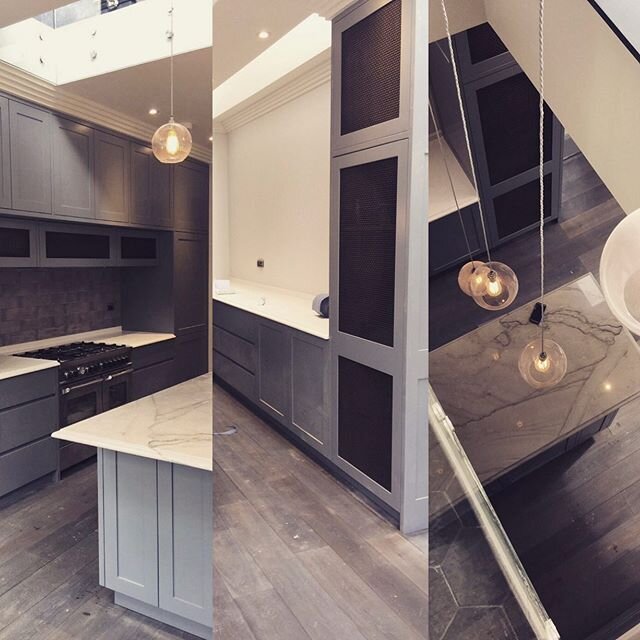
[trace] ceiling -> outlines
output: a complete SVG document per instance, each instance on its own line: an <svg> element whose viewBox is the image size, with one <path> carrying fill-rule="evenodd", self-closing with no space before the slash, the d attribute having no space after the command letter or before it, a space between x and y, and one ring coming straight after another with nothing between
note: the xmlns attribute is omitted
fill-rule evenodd
<svg viewBox="0 0 640 640"><path fill-rule="evenodd" d="M70 0L0 0L0 28L10 25L60 7L70 3Z"/></svg>
<svg viewBox="0 0 640 640"><path fill-rule="evenodd" d="M169 115L169 61L165 59L64 85L66 90L116 110L151 125L159 125L165 122ZM211 49L202 49L175 57L175 116L177 121L193 123L192 135L195 143L204 146L210 146L209 138L212 126L211 117L211 81L212 54ZM160 110L157 116L151 116L148 112L152 106Z"/></svg>

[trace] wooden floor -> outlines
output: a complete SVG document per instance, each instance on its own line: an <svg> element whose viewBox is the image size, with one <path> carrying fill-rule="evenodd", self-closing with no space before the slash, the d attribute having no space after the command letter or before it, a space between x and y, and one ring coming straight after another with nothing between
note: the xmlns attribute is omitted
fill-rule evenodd
<svg viewBox="0 0 640 640"><path fill-rule="evenodd" d="M218 640L413 640L427 638L427 589L426 534L405 539L394 526L222 390L214 390L214 429L220 431L233 424L239 428L236 435L214 437L214 637Z"/></svg>
<svg viewBox="0 0 640 640"><path fill-rule="evenodd" d="M180 638L196 639L192 636L155 622L113 604L113 592L98 586L97 493L95 464L90 464L66 476L59 484L40 484L0 501L0 640L168 640Z"/></svg>

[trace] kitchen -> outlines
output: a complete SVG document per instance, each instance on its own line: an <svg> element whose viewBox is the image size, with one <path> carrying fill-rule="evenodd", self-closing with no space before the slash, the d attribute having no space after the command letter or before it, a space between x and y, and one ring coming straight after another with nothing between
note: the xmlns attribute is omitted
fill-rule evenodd
<svg viewBox="0 0 640 640"><path fill-rule="evenodd" d="M142 637L211 637L211 444L210 318L211 2L170 10L167 3L142 2L100 7L100 3L23 3L19 11L0 9L0 279L2 283L0 329L0 508L4 520L1 550L3 618L0 624L4 637L42 637L64 631L66 637L123 637L134 629ZM146 23L149 36L128 49L127 60L112 55L123 33ZM175 115L191 129L170 122L167 137L153 135L173 112L174 84L168 80L175 65ZM203 87L195 101L180 90L190 81ZM171 135L188 132L189 148L183 153L184 137L174 150ZM177 151L184 154L178 163L166 157Z"/></svg>

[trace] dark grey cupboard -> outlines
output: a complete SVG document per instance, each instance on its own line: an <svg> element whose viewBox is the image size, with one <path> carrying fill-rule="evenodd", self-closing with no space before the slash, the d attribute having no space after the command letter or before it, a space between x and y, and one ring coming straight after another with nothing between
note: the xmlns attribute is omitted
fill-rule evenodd
<svg viewBox="0 0 640 640"><path fill-rule="evenodd" d="M34 222L11 219L0 219L0 267L36 267L38 263L38 225Z"/></svg>
<svg viewBox="0 0 640 640"><path fill-rule="evenodd" d="M89 127L61 117L56 117L53 121L53 214L58 215L83 218L95 218L94 195L94 163L95 131Z"/></svg>
<svg viewBox="0 0 640 640"><path fill-rule="evenodd" d="M10 127L9 100L5 97L0 96L0 207L5 208L11 207L11 174L10 151Z"/></svg>
<svg viewBox="0 0 640 640"><path fill-rule="evenodd" d="M188 160L180 164L174 166L173 202L174 220L174 226L177 231L206 232L208 228L209 214L209 170L203 165Z"/></svg>
<svg viewBox="0 0 640 640"><path fill-rule="evenodd" d="M10 141L12 208L18 210L48 214L52 214L52 127L53 117L50 112L15 101L9 101L10 119Z"/></svg>
<svg viewBox="0 0 640 640"><path fill-rule="evenodd" d="M172 174L170 165L160 163L154 156L149 146L131 143L131 222L138 225L165 227L169 228L173 226L173 209L171 203L171 183Z"/></svg>
<svg viewBox="0 0 640 640"><path fill-rule="evenodd" d="M291 433L326 456L330 452L329 431L329 362L329 341L215 300L213 310L213 370L215 378L242 396L249 404L258 408Z"/></svg>
<svg viewBox="0 0 640 640"><path fill-rule="evenodd" d="M176 351L175 338L133 349L132 357L133 372L132 377L132 399L136 400L160 391L173 385L175 377L175 355Z"/></svg>
<svg viewBox="0 0 640 640"><path fill-rule="evenodd" d="M130 198L130 142L123 138L97 130L95 137L95 181L96 203L96 218L107 221L125 223L129 221Z"/></svg>

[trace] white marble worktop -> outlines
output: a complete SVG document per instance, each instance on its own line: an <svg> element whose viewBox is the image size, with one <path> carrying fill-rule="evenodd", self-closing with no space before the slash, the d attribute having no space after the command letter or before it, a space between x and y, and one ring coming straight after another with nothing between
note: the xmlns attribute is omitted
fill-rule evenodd
<svg viewBox="0 0 640 640"><path fill-rule="evenodd" d="M238 279L230 280L231 288L235 293L213 294L214 300L274 321L323 339L329 339L329 319L320 317L313 311L312 306L313 295L278 288Z"/></svg>
<svg viewBox="0 0 640 640"><path fill-rule="evenodd" d="M37 359L13 356L0 356L0 380L2 380L28 374L47 369L58 367L59 363L57 361L41 360Z"/></svg>
<svg viewBox="0 0 640 640"><path fill-rule="evenodd" d="M51 434L54 438L205 470L212 470L212 377L207 374L64 428Z"/></svg>
<svg viewBox="0 0 640 640"><path fill-rule="evenodd" d="M446 170L443 155L437 139L431 139L429 143L429 199L428 220L431 222L457 211L456 204ZM455 189L456 196L461 210L466 207L478 202L479 198L473 186L456 158L444 139L442 139L442 144Z"/></svg>
<svg viewBox="0 0 640 640"><path fill-rule="evenodd" d="M567 376L556 386L545 390L535 390L527 385L518 373L518 358L525 345L539 334L539 328L528 321L534 302L516 309L435 350L430 353L430 382L441 405L451 420L457 435L481 481L487 483L607 415L640 395L640 349L632 336L611 314L595 278L590 274L547 294L546 337L560 343L568 356ZM437 453L432 451L432 459L438 459Z"/></svg>
<svg viewBox="0 0 640 640"><path fill-rule="evenodd" d="M175 338L175 334L135 331L126 331L119 327L112 327L104 329L88 332L73 334L12 345L7 345L0 347L0 355L10 355L81 341L88 341L103 342L109 344L120 344L135 348Z"/></svg>

